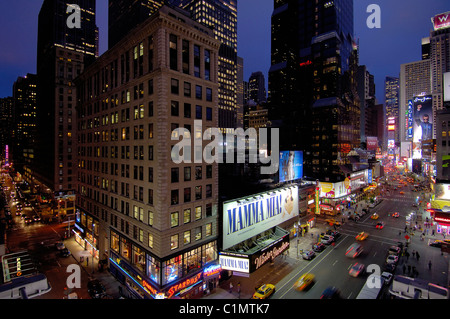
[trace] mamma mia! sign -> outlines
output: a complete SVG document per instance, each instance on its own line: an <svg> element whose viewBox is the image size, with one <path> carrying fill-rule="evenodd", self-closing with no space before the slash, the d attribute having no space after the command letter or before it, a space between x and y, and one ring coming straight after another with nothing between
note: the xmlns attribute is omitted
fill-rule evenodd
<svg viewBox="0 0 450 319"><path fill-rule="evenodd" d="M292 186L287 188L282 188L226 202L223 205L223 250L235 245L262 232L278 225L298 215L298 186Z"/></svg>

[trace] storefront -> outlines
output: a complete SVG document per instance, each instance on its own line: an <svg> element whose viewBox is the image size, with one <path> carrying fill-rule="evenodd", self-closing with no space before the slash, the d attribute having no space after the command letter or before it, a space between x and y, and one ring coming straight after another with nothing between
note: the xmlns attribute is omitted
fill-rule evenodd
<svg viewBox="0 0 450 319"><path fill-rule="evenodd" d="M161 260L133 241L117 232L111 230L110 255L110 272L121 282L126 285L128 289L136 298L151 299L177 298L190 299L197 298L203 294L204 288L216 288L221 271L213 267L217 264L217 242L213 241L193 248L188 251Z"/></svg>
<svg viewBox="0 0 450 319"><path fill-rule="evenodd" d="M232 249L225 251L221 251L219 254L219 263L223 270L227 270L239 273L243 273L250 274L261 268L265 263L274 262L275 258L281 255L288 250L290 245L289 234L287 231L277 227L274 231L274 236L271 238L267 238L259 241L259 245L252 248L246 251L241 252L237 252Z"/></svg>
<svg viewBox="0 0 450 319"><path fill-rule="evenodd" d="M82 210L78 209L77 208L75 216L75 226L72 230L75 236L75 240L81 247L89 252L94 258L99 259L98 239L99 235L99 221L95 219Z"/></svg>
<svg viewBox="0 0 450 319"><path fill-rule="evenodd" d="M434 220L436 224L436 232L440 234L450 235L450 212L435 212L434 215Z"/></svg>

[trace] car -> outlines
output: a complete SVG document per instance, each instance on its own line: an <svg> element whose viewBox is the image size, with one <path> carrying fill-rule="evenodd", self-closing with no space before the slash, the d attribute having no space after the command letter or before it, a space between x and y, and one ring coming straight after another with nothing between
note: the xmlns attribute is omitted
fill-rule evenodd
<svg viewBox="0 0 450 319"><path fill-rule="evenodd" d="M62 257L67 257L71 255L71 253L67 248L63 248L63 249L59 251L59 255Z"/></svg>
<svg viewBox="0 0 450 319"><path fill-rule="evenodd" d="M403 195L406 194L402 191L401 190L399 194L401 195Z"/></svg>
<svg viewBox="0 0 450 319"><path fill-rule="evenodd" d="M312 260L315 256L316 255L314 251L313 250L309 250L302 253L302 258L305 260Z"/></svg>
<svg viewBox="0 0 450 319"><path fill-rule="evenodd" d="M25 218L24 216L24 220L25 224L30 224L34 221L29 217L27 215Z"/></svg>
<svg viewBox="0 0 450 319"><path fill-rule="evenodd" d="M371 219L376 220L380 217L379 216L377 213L374 213L371 217Z"/></svg>
<svg viewBox="0 0 450 319"><path fill-rule="evenodd" d="M89 294L92 299L100 299L104 297L106 293L106 290L99 280L95 279L94 280L90 280L87 285L88 291Z"/></svg>
<svg viewBox="0 0 450 319"><path fill-rule="evenodd" d="M383 229L384 227L384 223L382 222L378 222L380 223L377 223L375 227L377 228L375 229Z"/></svg>
<svg viewBox="0 0 450 319"><path fill-rule="evenodd" d="M395 212L390 215L394 218L398 218L400 216L398 212Z"/></svg>
<svg viewBox="0 0 450 319"><path fill-rule="evenodd" d="M253 294L252 299L266 299L270 297L275 291L275 285L271 284L264 284L256 290L257 291Z"/></svg>
<svg viewBox="0 0 450 319"><path fill-rule="evenodd" d="M63 242L60 241L55 244L56 249L60 251L64 249L65 248L66 248Z"/></svg>
<svg viewBox="0 0 450 319"><path fill-rule="evenodd" d="M381 276L384 280L384 284L387 285L389 285L392 280L392 279L394 275L392 273L388 272L382 272Z"/></svg>
<svg viewBox="0 0 450 319"><path fill-rule="evenodd" d="M444 242L443 240L435 240L433 241L428 243L428 245L432 247L436 247L440 248Z"/></svg>
<svg viewBox="0 0 450 319"><path fill-rule="evenodd" d="M331 244L334 240L334 237L329 235L325 235L321 238L321 242L327 245Z"/></svg>
<svg viewBox="0 0 450 319"><path fill-rule="evenodd" d="M365 269L365 265L360 263L356 263L350 268L349 273L349 275L353 277L357 277L361 274L363 274Z"/></svg>
<svg viewBox="0 0 450 319"><path fill-rule="evenodd" d="M325 222L329 224L331 226L335 225L337 226L341 226L341 223L340 222L335 220L336 219L325 219Z"/></svg>
<svg viewBox="0 0 450 319"><path fill-rule="evenodd" d="M399 259L399 257L395 255L389 255L386 259L386 263L391 264L397 264L397 263Z"/></svg>
<svg viewBox="0 0 450 319"><path fill-rule="evenodd" d="M386 272L393 273L395 272L397 265L398 264L390 263L385 263L383 270Z"/></svg>
<svg viewBox="0 0 450 319"><path fill-rule="evenodd" d="M33 221L37 222L41 220L41 217L40 216L36 214L36 215L33 216Z"/></svg>
<svg viewBox="0 0 450 319"><path fill-rule="evenodd" d="M337 239L342 235L337 231L333 230L329 229L331 230L327 230L326 234L332 236L335 240Z"/></svg>
<svg viewBox="0 0 450 319"><path fill-rule="evenodd" d="M402 250L400 247L396 246L391 246L388 251L389 255L392 255L399 256Z"/></svg>
<svg viewBox="0 0 450 319"><path fill-rule="evenodd" d="M341 299L340 295L340 291L335 287L330 287L327 287L323 292L320 298L321 299Z"/></svg>
<svg viewBox="0 0 450 319"><path fill-rule="evenodd" d="M359 256L362 252L363 251L363 247L359 244L357 243L355 243L353 244L347 248L345 255L346 256L351 258L355 258Z"/></svg>
<svg viewBox="0 0 450 319"><path fill-rule="evenodd" d="M326 247L323 243L319 242L313 245L313 249L315 252L319 252L323 251Z"/></svg>
<svg viewBox="0 0 450 319"><path fill-rule="evenodd" d="M366 232L361 232L356 236L356 240L362 241L366 239L368 239L366 238L370 235Z"/></svg>
<svg viewBox="0 0 450 319"><path fill-rule="evenodd" d="M306 273L299 277L298 279L294 284L293 288L299 291L302 291L306 289L312 285L314 283L315 279L315 275L314 275L310 273Z"/></svg>

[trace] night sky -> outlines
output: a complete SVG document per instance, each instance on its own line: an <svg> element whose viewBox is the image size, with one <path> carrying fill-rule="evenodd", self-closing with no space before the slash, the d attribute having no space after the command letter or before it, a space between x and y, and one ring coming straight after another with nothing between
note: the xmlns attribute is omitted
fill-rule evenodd
<svg viewBox="0 0 450 319"><path fill-rule="evenodd" d="M354 8L355 24L355 37L359 38L360 50L360 64L367 66L369 71L375 76L377 97L380 102L384 102L384 77L389 76L399 76L400 64L421 60L421 39L428 36L432 28L431 17L439 13L450 11L450 1L443 0L355 0ZM2 0L0 5L0 97L12 96L12 86L17 77L36 72L37 21L40 8L44 0L20 0L8 1ZM273 7L273 0L238 0L238 55L244 58L244 80L248 80L252 72L262 71L267 79L267 73L270 67L270 26ZM100 54L107 50L107 0L97 0L97 24L100 30ZM381 29L369 29L366 24L366 20L369 15L366 11L368 4L378 4L381 8Z"/></svg>

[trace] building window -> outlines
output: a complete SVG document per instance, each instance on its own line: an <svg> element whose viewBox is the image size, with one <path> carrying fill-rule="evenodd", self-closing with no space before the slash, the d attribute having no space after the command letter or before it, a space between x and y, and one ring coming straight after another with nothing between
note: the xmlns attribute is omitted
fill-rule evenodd
<svg viewBox="0 0 450 319"><path fill-rule="evenodd" d="M177 212L172 212L170 216L170 224L172 228L175 227L177 227L179 224L179 213Z"/></svg>
<svg viewBox="0 0 450 319"><path fill-rule="evenodd" d="M191 104L187 103L184 103L184 117L187 118L191 118Z"/></svg>
<svg viewBox="0 0 450 319"><path fill-rule="evenodd" d="M212 108L208 107L206 109L206 120L208 121L212 121Z"/></svg>
<svg viewBox="0 0 450 319"><path fill-rule="evenodd" d="M179 191L177 190L172 190L171 193L171 205L175 205L179 204Z"/></svg>
<svg viewBox="0 0 450 319"><path fill-rule="evenodd" d="M176 79L171 79L171 93L177 95L179 94L179 81Z"/></svg>
<svg viewBox="0 0 450 319"><path fill-rule="evenodd" d="M178 60L177 37L177 36L172 34L169 36L170 58L170 69L174 70L178 70Z"/></svg>
<svg viewBox="0 0 450 319"><path fill-rule="evenodd" d="M178 247L178 234L174 234L176 235L172 235L170 240L171 246L170 245L172 251L173 250L178 248Z"/></svg>
<svg viewBox="0 0 450 319"><path fill-rule="evenodd" d="M153 211L148 211L148 224L149 226L153 226L154 216L154 215ZM152 245L151 247L153 247Z"/></svg>
<svg viewBox="0 0 450 319"><path fill-rule="evenodd" d="M189 74L190 70L190 52L189 41L185 40L183 40L182 43L182 65L183 73L188 74Z"/></svg>
<svg viewBox="0 0 450 319"><path fill-rule="evenodd" d="M171 168L171 182L174 183L178 183L179 181L179 168Z"/></svg>
<svg viewBox="0 0 450 319"><path fill-rule="evenodd" d="M208 237L212 235L212 223L209 223L205 225L205 236Z"/></svg>
<svg viewBox="0 0 450 319"><path fill-rule="evenodd" d="M184 181L191 181L191 167L185 167L184 170Z"/></svg>
<svg viewBox="0 0 450 319"><path fill-rule="evenodd" d="M174 116L179 116L179 102L177 101L171 101L171 115Z"/></svg>
<svg viewBox="0 0 450 319"><path fill-rule="evenodd" d="M184 237L184 245L186 245L190 244L191 240L191 231L189 230L187 231L185 231L184 234L183 239Z"/></svg>
<svg viewBox="0 0 450 319"><path fill-rule="evenodd" d="M184 96L187 97L191 97L191 84L188 82L184 82Z"/></svg>
<svg viewBox="0 0 450 319"><path fill-rule="evenodd" d="M196 119L202 119L202 106L196 105Z"/></svg>
<svg viewBox="0 0 450 319"><path fill-rule="evenodd" d="M185 209L183 213L184 223L185 224L190 223L191 219L191 209Z"/></svg>
<svg viewBox="0 0 450 319"><path fill-rule="evenodd" d="M201 200L202 198L202 186L196 186L195 189L195 199L197 200Z"/></svg>
<svg viewBox="0 0 450 319"><path fill-rule="evenodd" d="M195 96L196 94L196 99L197 99L201 100L202 98L202 86L196 85Z"/></svg>
<svg viewBox="0 0 450 319"><path fill-rule="evenodd" d="M196 207L195 208L195 220L199 220L202 219L202 207L200 206Z"/></svg>
<svg viewBox="0 0 450 319"><path fill-rule="evenodd" d="M187 203L191 201L191 188L185 188L184 191L184 203Z"/></svg>
<svg viewBox="0 0 450 319"><path fill-rule="evenodd" d="M210 80L211 68L210 54L210 50L204 50L204 60L205 76L205 80Z"/></svg>
<svg viewBox="0 0 450 319"><path fill-rule="evenodd" d="M201 64L200 55L200 46L196 45L194 45L194 76L200 78L200 62Z"/></svg>

